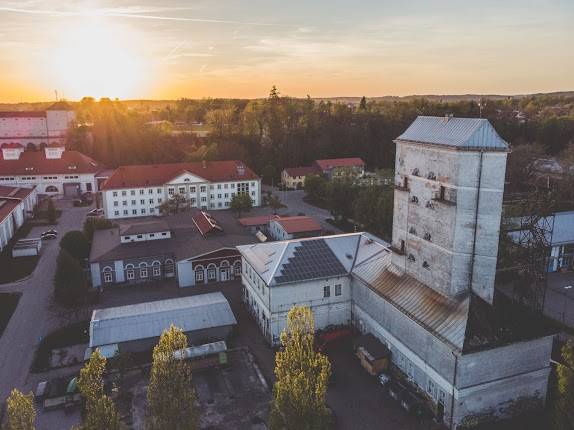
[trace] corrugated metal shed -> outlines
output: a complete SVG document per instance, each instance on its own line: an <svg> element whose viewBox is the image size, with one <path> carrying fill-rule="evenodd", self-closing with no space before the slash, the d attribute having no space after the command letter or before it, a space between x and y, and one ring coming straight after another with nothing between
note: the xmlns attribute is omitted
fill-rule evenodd
<svg viewBox="0 0 574 430"><path fill-rule="evenodd" d="M397 140L398 141L414 142L448 146L469 150L508 151L508 145L498 134L488 120L477 118L463 118L419 116Z"/></svg>
<svg viewBox="0 0 574 430"><path fill-rule="evenodd" d="M90 326L90 347L120 343L128 341L158 337L172 324L180 328L185 332L216 327L232 325L237 323L229 304L223 294L218 292L206 294L130 305L118 307L93 310Z"/></svg>
<svg viewBox="0 0 574 430"><path fill-rule="evenodd" d="M460 301L450 300L407 274L401 276L388 269L390 265L390 254L386 254L380 257L371 259L355 267L353 271L354 275L368 285L378 294L403 313L437 337L462 351L464 341L469 309L469 301L468 297Z"/></svg>

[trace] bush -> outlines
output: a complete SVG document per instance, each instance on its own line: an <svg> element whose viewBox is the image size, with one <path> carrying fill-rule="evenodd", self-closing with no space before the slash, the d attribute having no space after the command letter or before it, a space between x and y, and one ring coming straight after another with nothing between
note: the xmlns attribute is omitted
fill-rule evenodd
<svg viewBox="0 0 574 430"><path fill-rule="evenodd" d="M75 258L65 249L61 249L57 259L57 265L54 280L54 293L57 300L67 305L72 305L87 297L88 290L88 285L86 273L80 265L79 261Z"/></svg>
<svg viewBox="0 0 574 430"><path fill-rule="evenodd" d="M48 199L47 210L47 215L48 223L52 225L57 223L56 222L57 218L57 213L53 202L52 199Z"/></svg>
<svg viewBox="0 0 574 430"><path fill-rule="evenodd" d="M70 231L65 234L60 241L60 248L67 251L70 255L77 259L82 265L84 261L88 256L90 249L90 245L83 232L78 230Z"/></svg>

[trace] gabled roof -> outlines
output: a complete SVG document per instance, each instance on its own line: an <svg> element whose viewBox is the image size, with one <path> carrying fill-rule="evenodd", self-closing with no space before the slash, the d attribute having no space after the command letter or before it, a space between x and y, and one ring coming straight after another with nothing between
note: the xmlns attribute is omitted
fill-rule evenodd
<svg viewBox="0 0 574 430"><path fill-rule="evenodd" d="M24 199L30 195L34 190L34 188L20 187L15 187L0 185L0 198L20 199L20 200Z"/></svg>
<svg viewBox="0 0 574 430"><path fill-rule="evenodd" d="M102 190L143 187L148 186L160 186L170 181L183 173L188 172L212 182L235 181L260 179L249 167L242 162L234 159L230 161L219 161L180 163L145 165L138 165L122 166L116 169L112 175L103 183Z"/></svg>
<svg viewBox="0 0 574 430"><path fill-rule="evenodd" d="M67 102L62 100L52 104L52 105L47 108L47 110L54 110L67 111L71 111L73 110L72 106Z"/></svg>
<svg viewBox="0 0 574 430"><path fill-rule="evenodd" d="M494 128L487 119L473 118L466 118L442 117L418 116L415 120L407 129L404 133L397 138L396 141L423 143L448 146L460 149L469 150L508 151L508 145L498 134Z"/></svg>
<svg viewBox="0 0 574 430"><path fill-rule="evenodd" d="M239 218L238 221L243 226L249 227L263 225L268 224L272 220L280 217L277 215L271 214L269 215L265 215Z"/></svg>
<svg viewBox="0 0 574 430"><path fill-rule="evenodd" d="M63 151L61 158L55 159L46 159L44 151L23 151L18 160L5 160L0 156L0 171L2 175L31 175L54 174L72 174L95 173L101 170L102 166L98 164L95 160L77 151Z"/></svg>
<svg viewBox="0 0 574 430"><path fill-rule="evenodd" d="M187 332L217 327L234 325L237 323L229 304L221 292L210 293L173 299L156 301L103 309L97 309L93 311L90 325L90 347L113 344L135 340L159 337L165 329L169 328L172 324Z"/></svg>
<svg viewBox="0 0 574 430"><path fill-rule="evenodd" d="M322 229L320 225L314 218L307 216L294 216L292 217L280 217L280 218L271 220L281 225L281 226L286 233L291 234L307 232L312 232L321 231Z"/></svg>
<svg viewBox="0 0 574 430"><path fill-rule="evenodd" d="M360 158L356 157L349 158L326 159L318 160L314 161L322 170L326 170L337 167L344 167L363 166L365 165L364 161Z"/></svg>
<svg viewBox="0 0 574 430"><path fill-rule="evenodd" d="M212 233L223 232L223 228L219 224L215 218L208 213L203 211L198 211L193 214L192 218L194 223L202 236Z"/></svg>
<svg viewBox="0 0 574 430"><path fill-rule="evenodd" d="M289 167L284 169L285 172L291 177L297 177L310 175L317 174L319 173L315 167L311 166L304 166L302 167Z"/></svg>
<svg viewBox="0 0 574 430"><path fill-rule="evenodd" d="M132 224L122 224L119 228L120 236L133 235L151 233L162 232L166 232L170 230L169 225L165 221L161 220L156 220L152 221L136 222Z"/></svg>
<svg viewBox="0 0 574 430"><path fill-rule="evenodd" d="M354 265L386 250L386 244L368 233L345 234L267 243L238 246L240 252L268 285L273 286L293 282L311 280L346 275L350 273Z"/></svg>

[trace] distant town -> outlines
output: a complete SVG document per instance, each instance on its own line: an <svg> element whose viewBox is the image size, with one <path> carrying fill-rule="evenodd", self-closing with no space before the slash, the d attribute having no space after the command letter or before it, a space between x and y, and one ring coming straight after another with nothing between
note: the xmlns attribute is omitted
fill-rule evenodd
<svg viewBox="0 0 574 430"><path fill-rule="evenodd" d="M86 97L77 102L63 100L31 105L3 105L0 117L0 421L10 429L197 429L366 429L385 428L424 429L573 428L574 364L574 95L570 92L516 96L434 96L430 97L301 99L284 96L274 86L265 99L181 99L173 101L124 101Z"/></svg>

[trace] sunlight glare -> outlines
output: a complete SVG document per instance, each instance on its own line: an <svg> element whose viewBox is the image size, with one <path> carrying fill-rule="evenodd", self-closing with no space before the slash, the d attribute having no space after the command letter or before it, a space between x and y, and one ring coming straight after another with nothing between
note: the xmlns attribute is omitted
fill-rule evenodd
<svg viewBox="0 0 574 430"><path fill-rule="evenodd" d="M135 35L129 28L113 24L97 18L91 18L80 24L71 27L60 33L53 58L52 70L56 89L63 91L66 97L76 99L86 96L96 97L125 98L134 97L143 90L144 76L149 77L149 72L144 69L144 62L142 56L138 54L138 48Z"/></svg>

